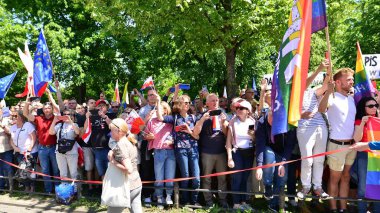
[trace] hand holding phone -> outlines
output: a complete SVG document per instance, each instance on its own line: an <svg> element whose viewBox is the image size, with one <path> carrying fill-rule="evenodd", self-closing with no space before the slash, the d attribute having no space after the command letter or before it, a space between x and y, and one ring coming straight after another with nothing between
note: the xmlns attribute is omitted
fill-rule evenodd
<svg viewBox="0 0 380 213"><path fill-rule="evenodd" d="M61 121L65 121L69 119L68 118L67 116L57 116L57 119Z"/></svg>
<svg viewBox="0 0 380 213"><path fill-rule="evenodd" d="M186 129L186 125L184 124L180 125L175 127L175 131L178 132L183 130Z"/></svg>
<svg viewBox="0 0 380 213"><path fill-rule="evenodd" d="M222 111L219 109L217 110L213 110L209 112L209 115L212 116L216 116L220 115Z"/></svg>

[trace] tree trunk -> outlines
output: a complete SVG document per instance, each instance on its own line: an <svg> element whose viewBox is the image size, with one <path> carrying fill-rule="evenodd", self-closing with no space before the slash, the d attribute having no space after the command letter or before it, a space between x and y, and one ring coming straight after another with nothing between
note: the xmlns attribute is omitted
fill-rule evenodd
<svg viewBox="0 0 380 213"><path fill-rule="evenodd" d="M236 82L235 63L236 57L236 53L237 47L235 46L230 48L226 47L225 49L226 53L226 65L227 71L226 69L227 92L228 98L230 99L237 96L238 94L238 86Z"/></svg>
<svg viewBox="0 0 380 213"><path fill-rule="evenodd" d="M79 95L78 99L78 103L82 104L83 103L87 101L86 98L86 84L82 83L81 85L77 87L78 95Z"/></svg>

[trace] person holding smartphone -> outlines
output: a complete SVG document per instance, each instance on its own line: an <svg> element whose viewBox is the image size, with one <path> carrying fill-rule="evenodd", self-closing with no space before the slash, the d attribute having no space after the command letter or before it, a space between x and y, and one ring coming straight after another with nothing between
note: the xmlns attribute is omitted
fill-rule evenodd
<svg viewBox="0 0 380 213"><path fill-rule="evenodd" d="M253 166L254 156L254 131L249 129L249 127L255 124L255 120L250 116L252 112L252 106L248 101L244 100L236 103L236 116L229 122L226 146L227 151L228 167L234 170L240 170L250 168ZM232 173L231 190L234 191L240 191L247 192L247 186L248 178L251 172L249 171L245 171L233 174ZM251 206L247 203L248 199L248 195L232 194L233 202L233 208L238 210L249 211L253 210Z"/></svg>
<svg viewBox="0 0 380 213"><path fill-rule="evenodd" d="M206 98L206 104L208 111L204 113L200 119L196 124L194 130L194 134L199 135L199 143L202 162L201 163L203 175L207 175L212 173L214 169L218 173L227 171L227 155L225 147L226 145L226 136L228 123L226 120L227 116L219 109L219 97L214 93L210 93ZM227 183L225 174L218 177L218 190L227 191ZM227 194L223 193L219 193L219 202L221 207L228 208L228 204L226 198ZM204 192L204 196L207 207L213 207L212 193ZM202 182L202 188L207 189L211 189L211 177L207 178L204 178Z"/></svg>
<svg viewBox="0 0 380 213"><path fill-rule="evenodd" d="M75 111L67 109L62 111L62 116L55 116L52 124L49 130L49 134L57 136L57 142L56 155L58 166L60 173L60 177L68 178L69 177L73 179L77 179L78 149L78 145L75 139L77 135L79 135L80 130L79 129L78 124L74 123L73 120L75 115ZM64 146L66 146L63 151L59 148ZM66 142L68 144L62 144Z"/></svg>

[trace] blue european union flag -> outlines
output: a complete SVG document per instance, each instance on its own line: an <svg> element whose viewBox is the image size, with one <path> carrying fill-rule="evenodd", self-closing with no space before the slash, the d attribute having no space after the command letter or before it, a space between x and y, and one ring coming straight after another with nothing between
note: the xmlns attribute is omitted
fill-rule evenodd
<svg viewBox="0 0 380 213"><path fill-rule="evenodd" d="M15 72L2 78L0 78L0 99L4 99L6 95L6 94L10 87L17 73L18 72Z"/></svg>
<svg viewBox="0 0 380 213"><path fill-rule="evenodd" d="M52 64L49 52L45 38L43 34L43 31L41 29L38 40L37 45L36 51L34 55L34 85L36 96L37 96L41 97L43 94L48 84L48 82L52 80L53 74L52 68Z"/></svg>

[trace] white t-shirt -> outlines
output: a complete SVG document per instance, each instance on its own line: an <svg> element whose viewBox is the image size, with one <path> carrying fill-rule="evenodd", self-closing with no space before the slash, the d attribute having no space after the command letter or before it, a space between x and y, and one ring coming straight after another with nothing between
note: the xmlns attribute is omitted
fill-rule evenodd
<svg viewBox="0 0 380 213"><path fill-rule="evenodd" d="M234 129L235 133L236 145L239 149L240 148L244 149L253 147L252 141L252 137L248 134L249 126L250 125L254 125L254 121L250 119L247 119L243 122L242 122L237 118L235 122L234 123Z"/></svg>
<svg viewBox="0 0 380 213"><path fill-rule="evenodd" d="M331 94L329 98L327 114L330 125L330 138L336 140L348 140L353 138L354 130L354 125L356 112L356 108L354 100L352 96L345 96L340 93L336 92L334 93L335 97Z"/></svg>
<svg viewBox="0 0 380 213"><path fill-rule="evenodd" d="M77 137L76 136L73 125L74 125L77 127L79 126L75 123L72 124L66 123L64 121L62 129L61 137L66 139L73 140ZM58 148L58 142L60 134L60 131L62 124L61 122L54 127L55 129L56 134L57 138L57 144L56 151ZM78 146L79 146L76 141L72 149L72 150L69 151L64 154L78 154Z"/></svg>
<svg viewBox="0 0 380 213"><path fill-rule="evenodd" d="M30 146L32 142L32 138L31 134L35 131L35 127L29 122L25 122L23 126L20 128L19 129L15 123L10 129L12 139L14 144L20 149L20 153L26 152ZM31 151L31 153L34 153L38 151L36 143L37 143L36 141Z"/></svg>

